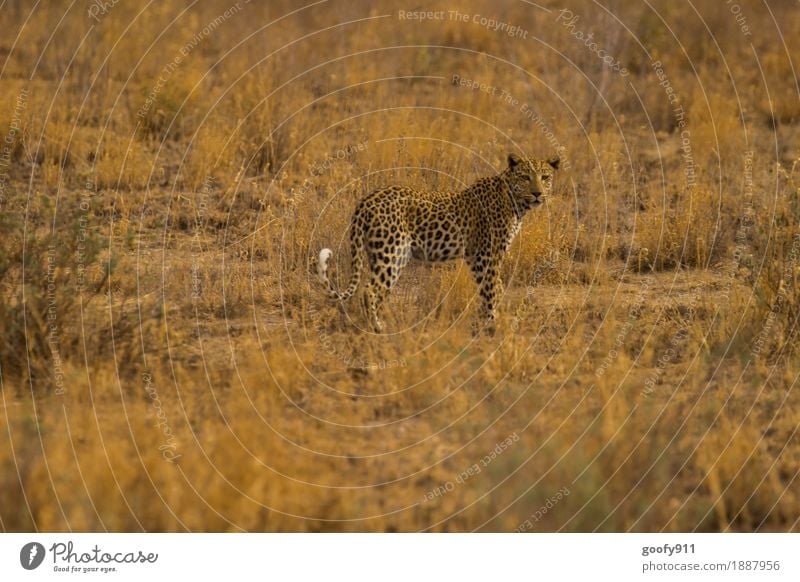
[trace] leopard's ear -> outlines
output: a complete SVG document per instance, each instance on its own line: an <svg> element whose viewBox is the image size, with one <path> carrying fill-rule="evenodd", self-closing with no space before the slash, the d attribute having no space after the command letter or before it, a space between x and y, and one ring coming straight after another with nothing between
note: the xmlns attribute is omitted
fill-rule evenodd
<svg viewBox="0 0 800 582"><path fill-rule="evenodd" d="M557 170L559 167L560 162L560 158L559 157L555 157L547 160L548 162L551 166L552 168Z"/></svg>
<svg viewBox="0 0 800 582"><path fill-rule="evenodd" d="M508 164L509 168L513 168L523 161L515 154L511 152L508 156Z"/></svg>

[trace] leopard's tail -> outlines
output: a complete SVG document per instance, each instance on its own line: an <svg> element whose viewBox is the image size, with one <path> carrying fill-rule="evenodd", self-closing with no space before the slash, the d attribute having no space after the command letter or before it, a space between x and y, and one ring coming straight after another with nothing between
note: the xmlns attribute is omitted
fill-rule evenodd
<svg viewBox="0 0 800 582"><path fill-rule="evenodd" d="M332 255L332 251L328 248L324 248L320 251L318 260L317 271L318 276L321 281L327 288L328 295L332 298L342 301L350 298L356 291L360 282L361 275L364 267L364 236L354 223L351 239L352 273L347 289L343 292L337 290L327 275L328 261Z"/></svg>

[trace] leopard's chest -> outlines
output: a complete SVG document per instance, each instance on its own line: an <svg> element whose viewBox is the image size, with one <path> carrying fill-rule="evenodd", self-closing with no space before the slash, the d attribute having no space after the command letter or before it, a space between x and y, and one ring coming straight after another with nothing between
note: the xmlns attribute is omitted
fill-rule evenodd
<svg viewBox="0 0 800 582"><path fill-rule="evenodd" d="M504 250L508 250L516 237L520 230L522 225L522 221L518 219L513 219L508 226L506 235L505 240Z"/></svg>

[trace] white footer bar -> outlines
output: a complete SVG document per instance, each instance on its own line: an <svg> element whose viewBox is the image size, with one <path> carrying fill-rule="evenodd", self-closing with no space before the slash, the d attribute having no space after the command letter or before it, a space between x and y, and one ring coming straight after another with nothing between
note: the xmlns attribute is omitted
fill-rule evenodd
<svg viewBox="0 0 800 582"><path fill-rule="evenodd" d="M443 579L461 582L512 579L535 580L752 580L767 581L800 580L800 535L796 534L4 534L0 536L0 580L159 580L196 574L206 580L237 580L241 579L410 582Z"/></svg>

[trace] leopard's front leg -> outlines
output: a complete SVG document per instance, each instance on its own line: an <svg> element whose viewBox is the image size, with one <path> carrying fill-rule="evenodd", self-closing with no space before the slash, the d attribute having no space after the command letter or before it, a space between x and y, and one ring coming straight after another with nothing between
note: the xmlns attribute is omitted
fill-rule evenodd
<svg viewBox="0 0 800 582"><path fill-rule="evenodd" d="M472 331L477 334L483 329L492 336L495 331L496 308L501 287L499 261L486 254L476 257L468 262L477 285L480 296L479 318Z"/></svg>

